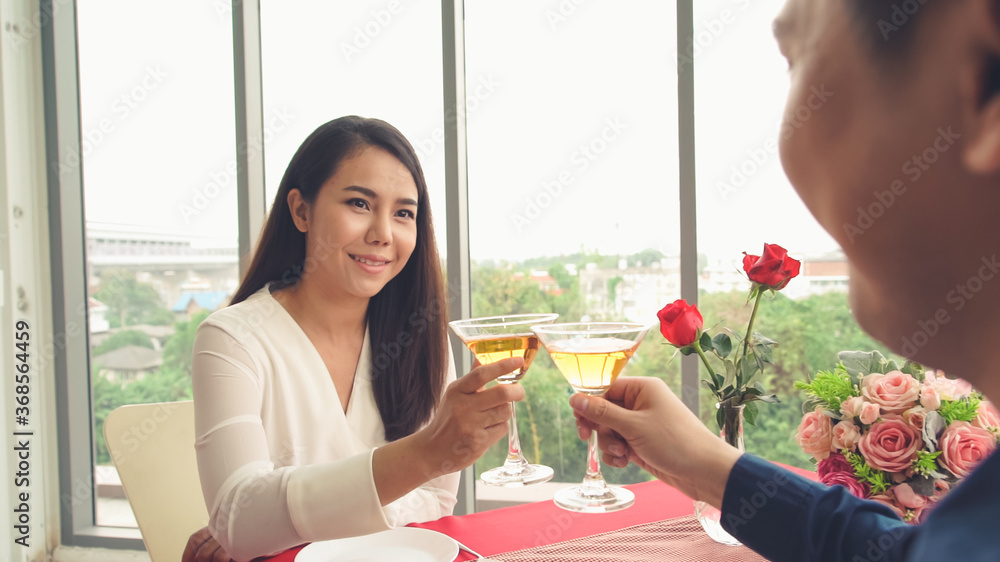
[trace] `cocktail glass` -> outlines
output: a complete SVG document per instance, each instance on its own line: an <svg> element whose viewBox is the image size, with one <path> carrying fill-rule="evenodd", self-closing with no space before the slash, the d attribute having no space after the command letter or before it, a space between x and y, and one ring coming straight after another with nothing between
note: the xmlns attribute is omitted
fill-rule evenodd
<svg viewBox="0 0 1000 562"><path fill-rule="evenodd" d="M532 331L537 335L557 366L574 390L594 396L602 396L615 380L640 344L650 326L644 324L627 322L588 322L584 323L565 323L533 326ZM632 506L635 494L624 488L608 485L601 473L596 431L590 435L586 476L581 484L556 491L554 501L559 507L572 511L591 513L613 512Z"/></svg>
<svg viewBox="0 0 1000 562"><path fill-rule="evenodd" d="M522 357L524 361L521 368L497 379L499 384L515 384L524 376L539 348L538 338L531 330L531 326L553 322L559 314L522 314L476 318L450 322L449 326L483 365L514 357ZM491 469L483 473L480 478L485 484L506 487L516 487L548 481L555 474L549 466L528 463L522 453L519 441L515 406L513 401L510 405L511 418L509 423L508 452L503 466Z"/></svg>

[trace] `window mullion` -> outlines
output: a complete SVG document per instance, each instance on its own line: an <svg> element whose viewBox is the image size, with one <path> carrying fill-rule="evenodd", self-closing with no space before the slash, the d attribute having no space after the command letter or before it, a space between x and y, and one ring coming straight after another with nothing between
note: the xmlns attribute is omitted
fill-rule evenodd
<svg viewBox="0 0 1000 562"><path fill-rule="evenodd" d="M677 38L679 187L680 208L679 213L681 261L681 297L691 303L698 303L698 269L696 193L695 114L694 81L695 77L694 56L684 57L693 43L694 24L693 0L677 0ZM696 355L690 355L682 358L682 400L697 416L699 408L699 367Z"/></svg>
<svg viewBox="0 0 1000 562"><path fill-rule="evenodd" d="M442 0L442 47L445 148L445 161L448 295L451 319L468 318L471 314L471 268L469 251L467 150L465 53L463 0ZM463 470L455 515L475 512L474 483L475 479L473 467ZM456 354L455 360L457 372L464 374L471 368L469 353L457 338L453 336L452 346Z"/></svg>
<svg viewBox="0 0 1000 562"><path fill-rule="evenodd" d="M264 131L260 18L260 2L245 2L241 0L232 0L236 130L238 245L241 278L249 264L257 238L263 227L267 210L264 180Z"/></svg>

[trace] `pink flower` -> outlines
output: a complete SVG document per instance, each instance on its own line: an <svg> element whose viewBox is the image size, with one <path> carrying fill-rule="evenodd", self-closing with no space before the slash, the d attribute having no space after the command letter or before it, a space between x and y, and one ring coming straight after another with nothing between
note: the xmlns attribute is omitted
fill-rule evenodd
<svg viewBox="0 0 1000 562"><path fill-rule="evenodd" d="M927 506L923 507L909 510L910 517L904 516L904 521L914 525L921 524L924 520L929 510Z"/></svg>
<svg viewBox="0 0 1000 562"><path fill-rule="evenodd" d="M846 449L851 451L855 451L857 444L861 438L860 430L856 425L849 421L844 420L836 424L833 429L833 433L832 448L836 450L842 450Z"/></svg>
<svg viewBox="0 0 1000 562"><path fill-rule="evenodd" d="M866 425L870 425L874 423L879 419L881 412L879 405L871 402L863 402L861 412L859 416L861 423Z"/></svg>
<svg viewBox="0 0 1000 562"><path fill-rule="evenodd" d="M919 431L923 429L923 425L928 411L924 406L916 406L903 413L902 418L913 427Z"/></svg>
<svg viewBox="0 0 1000 562"><path fill-rule="evenodd" d="M873 424L869 431L860 440L858 447L870 466L888 472L901 472L909 468L917 453L923 445L921 435L911 426L901 419L895 418L885 420Z"/></svg>
<svg viewBox="0 0 1000 562"><path fill-rule="evenodd" d="M841 412L844 418L848 420L852 420L861 416L864 399L859 396L853 396L848 398L841 403Z"/></svg>
<svg viewBox="0 0 1000 562"><path fill-rule="evenodd" d="M933 386L925 386L920 393L920 404L929 411L937 410L941 404L941 398Z"/></svg>
<svg viewBox="0 0 1000 562"><path fill-rule="evenodd" d="M925 374L924 387L929 387L934 389L942 400L948 400L952 401L967 397L971 394L972 390L971 384L961 379L949 379L945 377L943 372L939 371L934 372L932 371Z"/></svg>
<svg viewBox="0 0 1000 562"><path fill-rule="evenodd" d="M926 506L929 498L916 493L909 484L904 483L893 486L893 492L898 502L903 506L910 509L921 509Z"/></svg>
<svg viewBox="0 0 1000 562"><path fill-rule="evenodd" d="M950 490L950 484L943 480L935 480L935 491L930 499L932 502L936 502L944 498Z"/></svg>
<svg viewBox="0 0 1000 562"><path fill-rule="evenodd" d="M834 472L820 478L821 483L829 486L838 485L845 487L853 495L859 498L866 498L870 492L870 488L867 484L859 482L856 478L853 473L841 472Z"/></svg>
<svg viewBox="0 0 1000 562"><path fill-rule="evenodd" d="M854 474L853 468L849 461L842 454L834 452L825 459L820 461L817 466L817 473L821 480L830 473L843 472Z"/></svg>
<svg viewBox="0 0 1000 562"><path fill-rule="evenodd" d="M945 430L939 442L939 446L942 452L940 458L947 469L960 478L964 478L983 460L996 448L996 437L988 431L962 421L954 421Z"/></svg>
<svg viewBox="0 0 1000 562"><path fill-rule="evenodd" d="M862 394L868 401L878 404L887 413L900 414L911 407L917 404L920 393L920 384L910 375L895 370L885 374L876 373L870 374L864 377L861 384Z"/></svg>
<svg viewBox="0 0 1000 562"><path fill-rule="evenodd" d="M901 519L905 517L905 512L903 508L895 502L893 498L886 494L880 494L870 497L869 499L885 505L891 508Z"/></svg>
<svg viewBox="0 0 1000 562"><path fill-rule="evenodd" d="M832 451L832 426L831 419L822 413L822 409L817 407L814 412L806 413L797 429L796 440L805 453L812 455L818 460L826 459Z"/></svg>
<svg viewBox="0 0 1000 562"><path fill-rule="evenodd" d="M972 422L972 425L979 428L988 430L992 429L996 430L1000 429L1000 415L995 407L989 401L983 400L978 407L978 414Z"/></svg>

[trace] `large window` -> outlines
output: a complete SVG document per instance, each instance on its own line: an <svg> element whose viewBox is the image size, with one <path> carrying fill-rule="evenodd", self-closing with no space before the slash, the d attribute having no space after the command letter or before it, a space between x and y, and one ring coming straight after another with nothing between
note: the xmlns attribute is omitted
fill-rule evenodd
<svg viewBox="0 0 1000 562"><path fill-rule="evenodd" d="M745 297L749 284L742 273L742 252L759 255L764 243L780 244L803 263L801 274L772 300L762 304L754 329L780 343L774 354L775 366L766 368L762 381L769 391L777 393L781 404L761 404L757 427L746 426L747 449L770 460L812 468L792 437L801 418L802 395L792 385L810 373L834 367L837 352L844 349L887 350L863 333L851 316L847 298L847 262L836 244L811 217L782 172L777 145L783 139L793 142L797 127L821 110L830 95L823 84L815 84L815 96L803 107L784 107L788 84L787 65L771 35L771 24L784 4L783 0L736 2L728 0L697 1L694 5L694 40L689 56L695 68L698 208L699 305L707 324L744 330L750 313ZM713 398L705 391L701 397L702 418L715 430ZM782 128L782 116L789 115Z"/></svg>
<svg viewBox="0 0 1000 562"><path fill-rule="evenodd" d="M282 115L289 125L264 135L267 205L271 205L288 162L302 141L318 126L343 114L381 118L398 128L412 143L419 156L428 185L438 239L444 241L444 167L442 81L441 5L431 1L410 2L377 0L330 2L322 0L267 0L261 3L261 47L265 127L270 119Z"/></svg>
<svg viewBox="0 0 1000 562"><path fill-rule="evenodd" d="M85 313L89 329L84 342L68 339L54 363L59 411L59 474L64 544L142 548L116 481L100 432L104 414L122 403L183 399L190 395L189 353L195 327L206 314L227 302L238 281L239 260L250 250L293 151L316 126L346 113L381 118L397 126L414 144L427 177L440 247L449 268L451 298L471 304L470 315L555 311L562 321L620 319L654 323L657 310L697 282L701 308L709 325L743 326L747 313L740 269L742 251L757 253L765 242L782 244L805 263L801 277L765 308L756 328L782 343L764 383L784 401L762 413L760 427L748 430L748 449L776 461L803 464L791 439L801 406L791 382L832 363L839 348L879 348L851 320L845 290L846 266L833 241L813 223L781 173L777 149L783 112L802 122L822 110L822 84L809 108L783 108L788 79L769 30L782 0L698 0L615 2L463 2L420 0L205 2L180 3L84 2L69 10L51 10L45 43L49 165L52 170L54 324L58 333ZM582 478L585 444L578 439L567 400L571 390L545 354L539 355L524 382L528 398L517 406L521 441L527 459L554 467L555 481L523 491L479 488L480 508L550 497L552 488ZM625 373L660 377L681 393L681 360L653 329ZM605 470L609 482L625 484L650 478L634 467ZM505 450L502 443L486 454L477 470L499 465ZM465 40L442 18L456 10ZM682 95L694 69L694 105ZM701 393L701 412L708 422L712 398ZM693 22L693 36L678 42L677 32ZM696 214L698 229L683 229L682 224ZM684 126L695 116L695 135Z"/></svg>
<svg viewBox="0 0 1000 562"><path fill-rule="evenodd" d="M628 3L549 4L527 1L466 4L466 85L468 97L469 242L472 261L472 313L476 316L532 312L558 312L560 321L625 320L652 323L659 306L680 296L679 268L676 40L674 2L650 1ZM534 362L523 382L528 396L518 407L520 441L527 459L554 468L554 482L517 491L477 486L480 508L507 503L505 499L549 499L553 489L580 480L585 472L586 444L578 439L567 399L572 390L544 352ZM660 335L653 329L625 372L677 377L679 368L668 369ZM609 482L631 483L648 479L648 475L631 467L605 470ZM502 464L507 448L501 441L477 463L477 473Z"/></svg>
<svg viewBox="0 0 1000 562"><path fill-rule="evenodd" d="M190 355L195 326L209 313L227 302L238 282L232 31L231 20L221 19L199 1L158 4L118 1L80 4L78 11L80 98L89 357L93 420L93 481L96 526L132 527L136 526L102 435L104 417L113 409L124 404L190 399ZM70 376L86 377L89 373L81 368ZM184 29L185 41L177 41L177 29Z"/></svg>

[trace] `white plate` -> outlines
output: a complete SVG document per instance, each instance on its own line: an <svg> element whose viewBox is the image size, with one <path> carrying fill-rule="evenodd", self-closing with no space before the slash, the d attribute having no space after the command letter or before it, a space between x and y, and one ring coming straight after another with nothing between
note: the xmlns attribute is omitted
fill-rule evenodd
<svg viewBox="0 0 1000 562"><path fill-rule="evenodd" d="M459 551L458 544L448 536L437 532L419 528L402 527L391 530L352 538L316 542L307 546L296 555L295 562L453 562Z"/></svg>

